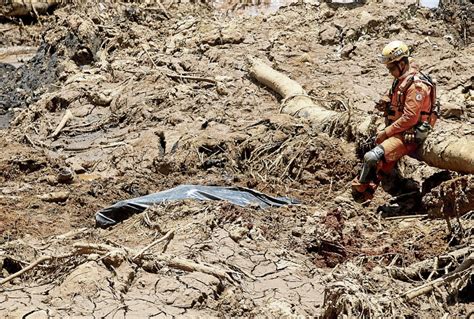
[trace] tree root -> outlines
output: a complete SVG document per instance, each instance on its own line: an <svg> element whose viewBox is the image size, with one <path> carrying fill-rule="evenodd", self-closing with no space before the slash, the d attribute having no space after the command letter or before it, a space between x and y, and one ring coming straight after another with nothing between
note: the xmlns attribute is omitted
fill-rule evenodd
<svg viewBox="0 0 474 319"><path fill-rule="evenodd" d="M411 265L407 267L402 268L398 267L392 267L388 268L389 274L393 277L400 280L405 280L409 279L414 280L418 280L423 279L422 274L430 274L432 277L437 271L443 267L449 268L449 264L457 263L457 259L458 260L463 257L469 255L473 251L472 247L466 247L455 251L435 258L425 260Z"/></svg>
<svg viewBox="0 0 474 319"><path fill-rule="evenodd" d="M474 270L474 253L471 253L454 271L444 276L429 282L423 285L410 290L402 294L402 297L409 301L417 297L430 292L444 284L449 283L455 280L464 277L468 277L460 280L464 281L468 280Z"/></svg>

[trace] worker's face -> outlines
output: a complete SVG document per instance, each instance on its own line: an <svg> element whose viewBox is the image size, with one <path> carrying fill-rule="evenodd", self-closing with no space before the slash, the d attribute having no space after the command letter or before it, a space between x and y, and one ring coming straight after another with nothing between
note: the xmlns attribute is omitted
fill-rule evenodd
<svg viewBox="0 0 474 319"><path fill-rule="evenodd" d="M400 70L398 66L398 62L394 62L386 65L387 68L391 75L396 78L400 77Z"/></svg>
<svg viewBox="0 0 474 319"><path fill-rule="evenodd" d="M397 62L390 63L386 65L386 66L390 73L393 77L398 78L402 75L404 70L405 70L406 65L404 61L395 61Z"/></svg>

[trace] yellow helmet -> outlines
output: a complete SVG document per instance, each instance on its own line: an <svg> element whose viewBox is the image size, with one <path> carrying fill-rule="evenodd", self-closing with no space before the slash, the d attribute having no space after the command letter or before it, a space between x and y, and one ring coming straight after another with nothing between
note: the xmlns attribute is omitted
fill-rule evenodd
<svg viewBox="0 0 474 319"><path fill-rule="evenodd" d="M407 45L403 42L401 41L394 41L386 45L383 50L381 55L379 57L380 62L384 64L388 64L393 62L398 61L405 57L409 57L409 49Z"/></svg>

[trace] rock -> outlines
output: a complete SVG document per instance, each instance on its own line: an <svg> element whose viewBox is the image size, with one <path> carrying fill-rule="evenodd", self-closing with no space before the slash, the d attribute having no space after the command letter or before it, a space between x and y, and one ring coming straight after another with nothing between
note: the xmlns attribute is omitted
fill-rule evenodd
<svg viewBox="0 0 474 319"><path fill-rule="evenodd" d="M337 28L333 26L329 26L329 27L325 29L319 34L320 38L320 43L324 45L331 45L335 44L339 42L338 34L338 30Z"/></svg>
<svg viewBox="0 0 474 319"><path fill-rule="evenodd" d="M86 169L78 162L74 160L70 160L72 161L67 161L69 164L72 170L73 170L75 174L81 174L86 173Z"/></svg>
<svg viewBox="0 0 474 319"><path fill-rule="evenodd" d="M302 63L307 62L312 63L312 60L309 54L308 53L304 53L298 57L297 60Z"/></svg>
<svg viewBox="0 0 474 319"><path fill-rule="evenodd" d="M302 235L302 229L300 228L296 228L292 229L292 235L296 237L301 237Z"/></svg>
<svg viewBox="0 0 474 319"><path fill-rule="evenodd" d="M46 109L51 112L55 112L55 111L68 108L69 105L80 98L83 94L82 92L74 90L68 90L60 93L52 98L46 105Z"/></svg>
<svg viewBox="0 0 474 319"><path fill-rule="evenodd" d="M347 30L344 36L344 39L347 41L356 41L358 37L358 32L352 28L348 29L350 30Z"/></svg>
<svg viewBox="0 0 474 319"><path fill-rule="evenodd" d="M461 119L462 115L464 114L464 110L462 106L452 103L444 102L446 103L442 103L441 108L441 117L446 118L452 118Z"/></svg>
<svg viewBox="0 0 474 319"><path fill-rule="evenodd" d="M231 27L226 29L222 30L222 36L221 41L222 39L223 44L228 43L239 43L243 42L244 38L244 35L243 35L238 27Z"/></svg>
<svg viewBox="0 0 474 319"><path fill-rule="evenodd" d="M247 235L248 231L248 229L244 227L238 226L236 226L229 231L229 234L230 238L237 242Z"/></svg>
<svg viewBox="0 0 474 319"><path fill-rule="evenodd" d="M65 167L58 172L57 177L57 182L60 183L67 184L71 184L74 180L75 176L74 172L71 168Z"/></svg>
<svg viewBox="0 0 474 319"><path fill-rule="evenodd" d="M37 198L47 202L65 202L69 197L69 192L53 192L47 194L37 195Z"/></svg>
<svg viewBox="0 0 474 319"><path fill-rule="evenodd" d="M380 17L376 17L366 11L362 11L359 15L359 20L362 25L368 28L372 28L376 26L382 21Z"/></svg>
<svg viewBox="0 0 474 319"><path fill-rule="evenodd" d="M292 318L296 318L294 319L301 317L297 314L295 314L292 308L292 305L284 301L278 300L274 300L268 304L262 309L261 310L260 314L265 314L265 317L272 318L285 318L289 319Z"/></svg>
<svg viewBox="0 0 474 319"><path fill-rule="evenodd" d="M356 48L357 47L351 44L347 44L349 45L344 46L341 51L341 57L348 58L350 58L350 56L354 51Z"/></svg>
<svg viewBox="0 0 474 319"><path fill-rule="evenodd" d="M107 97L104 93L98 92L93 92L89 93L89 99L92 104L100 106L109 106L112 100L112 97L108 96Z"/></svg>

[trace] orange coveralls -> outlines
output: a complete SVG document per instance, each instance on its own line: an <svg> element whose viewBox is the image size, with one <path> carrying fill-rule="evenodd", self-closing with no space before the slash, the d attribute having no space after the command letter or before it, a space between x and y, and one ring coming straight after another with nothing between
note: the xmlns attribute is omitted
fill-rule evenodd
<svg viewBox="0 0 474 319"><path fill-rule="evenodd" d="M392 90L391 99L389 94L387 97L390 101L390 106L387 116L387 126L385 130L387 137L380 145L384 148L384 160L380 161L377 167L377 177L380 172L389 173L393 168L398 160L405 155L409 155L414 153L418 146L416 143L404 143L403 133L412 129L418 123L424 121L428 121L433 128L436 117L430 117L431 105L431 87L422 81L417 75L417 70L412 67L399 78L397 84Z"/></svg>

